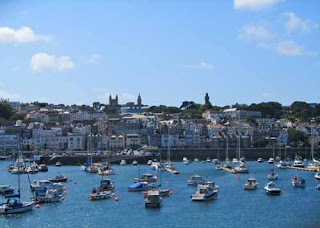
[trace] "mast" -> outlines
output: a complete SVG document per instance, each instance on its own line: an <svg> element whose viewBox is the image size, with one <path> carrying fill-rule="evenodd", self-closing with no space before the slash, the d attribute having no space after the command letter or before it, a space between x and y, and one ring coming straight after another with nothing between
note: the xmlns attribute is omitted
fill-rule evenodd
<svg viewBox="0 0 320 228"><path fill-rule="evenodd" d="M238 122L238 160L240 163L240 157L241 159L240 152L241 154L240 145L241 142L240 137L240 111L239 109Z"/></svg>
<svg viewBox="0 0 320 228"><path fill-rule="evenodd" d="M313 131L313 127L311 127L311 157L313 161L314 159L314 142Z"/></svg>
<svg viewBox="0 0 320 228"><path fill-rule="evenodd" d="M226 161L228 158L228 135L226 135Z"/></svg>

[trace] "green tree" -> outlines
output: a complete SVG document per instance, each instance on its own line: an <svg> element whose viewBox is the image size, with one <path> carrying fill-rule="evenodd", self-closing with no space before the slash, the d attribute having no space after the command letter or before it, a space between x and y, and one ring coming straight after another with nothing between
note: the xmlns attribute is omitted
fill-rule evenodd
<svg viewBox="0 0 320 228"><path fill-rule="evenodd" d="M296 146L303 144L307 143L306 142L306 137L305 133L299 130L297 130L294 128L289 128L288 131L288 140L289 144L292 144Z"/></svg>
<svg viewBox="0 0 320 228"><path fill-rule="evenodd" d="M1 102L0 105L0 118L6 119L10 119L13 114L12 111L12 109L9 104L5 103L6 102Z"/></svg>

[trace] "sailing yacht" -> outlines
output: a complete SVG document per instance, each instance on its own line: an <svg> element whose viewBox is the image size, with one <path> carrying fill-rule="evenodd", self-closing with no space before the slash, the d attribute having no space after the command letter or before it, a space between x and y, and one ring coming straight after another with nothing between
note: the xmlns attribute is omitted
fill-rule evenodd
<svg viewBox="0 0 320 228"><path fill-rule="evenodd" d="M16 194L9 195L5 196L6 202L0 205L0 214L14 214L21 213L32 210L33 208L33 203L29 201L23 202L21 202L20 196L21 191L20 184L20 173L18 173L18 193Z"/></svg>
<svg viewBox="0 0 320 228"><path fill-rule="evenodd" d="M168 144L168 151L167 160L168 160L167 164L165 168L165 171L169 172L173 174L179 174L179 171L176 170L173 163L170 161L170 155L171 157L170 151L170 147Z"/></svg>
<svg viewBox="0 0 320 228"><path fill-rule="evenodd" d="M239 126L238 127L238 135L239 133L238 142L238 157L239 159L238 166L237 166L233 169L238 173L248 173L249 171L248 167L244 164L246 163L240 161L241 157L241 153L240 144L241 143L240 138L241 137L240 130L240 119L238 122Z"/></svg>

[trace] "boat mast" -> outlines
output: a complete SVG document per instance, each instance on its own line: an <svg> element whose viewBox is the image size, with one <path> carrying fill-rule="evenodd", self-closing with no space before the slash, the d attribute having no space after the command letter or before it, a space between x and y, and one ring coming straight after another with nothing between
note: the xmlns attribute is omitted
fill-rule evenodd
<svg viewBox="0 0 320 228"><path fill-rule="evenodd" d="M226 161L228 158L228 134L226 134Z"/></svg>
<svg viewBox="0 0 320 228"><path fill-rule="evenodd" d="M314 144L313 131L313 127L311 127L311 155L313 161L314 159Z"/></svg>
<svg viewBox="0 0 320 228"><path fill-rule="evenodd" d="M241 157L240 154L241 153L240 146L241 141L240 138L240 111L239 109L238 122L238 161L240 162Z"/></svg>

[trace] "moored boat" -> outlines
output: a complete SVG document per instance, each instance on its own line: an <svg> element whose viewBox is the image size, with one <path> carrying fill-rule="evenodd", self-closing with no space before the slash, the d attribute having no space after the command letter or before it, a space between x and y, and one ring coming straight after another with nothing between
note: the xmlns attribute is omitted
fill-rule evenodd
<svg viewBox="0 0 320 228"><path fill-rule="evenodd" d="M146 196L145 203L145 207L150 208L160 208L161 206L162 199L160 195L160 192L157 190L152 190L148 191Z"/></svg>
<svg viewBox="0 0 320 228"><path fill-rule="evenodd" d="M299 175L297 174L296 176L292 177L291 181L294 188L295 187L300 187L304 188L306 183L305 179L304 179Z"/></svg>
<svg viewBox="0 0 320 228"><path fill-rule="evenodd" d="M257 183L255 178L252 177L251 176L243 186L243 189L246 190L255 190L257 187L258 183Z"/></svg>
<svg viewBox="0 0 320 228"><path fill-rule="evenodd" d="M197 186L199 184L205 184L206 181L205 178L201 177L203 176L197 175L193 175L187 180L187 184L189 185L193 185Z"/></svg>
<svg viewBox="0 0 320 228"><path fill-rule="evenodd" d="M269 180L277 180L278 178L278 174L276 174L274 170L270 170L272 171L267 175L269 176L267 176Z"/></svg>
<svg viewBox="0 0 320 228"><path fill-rule="evenodd" d="M2 195L13 194L15 190L12 186L8 185L0 185L0 195Z"/></svg>
<svg viewBox="0 0 320 228"><path fill-rule="evenodd" d="M143 175L139 178L134 178L134 181L135 183L140 182L154 183L155 182L158 180L157 176L153 176L152 174L145 173L147 174L141 174Z"/></svg>
<svg viewBox="0 0 320 228"><path fill-rule="evenodd" d="M281 189L277 188L274 182L269 182L264 188L266 193L272 195L280 195L281 193Z"/></svg>
<svg viewBox="0 0 320 228"><path fill-rule="evenodd" d="M68 179L68 177L60 174L58 175L54 178L47 179L51 182L56 182L54 183L61 182L66 182Z"/></svg>
<svg viewBox="0 0 320 228"><path fill-rule="evenodd" d="M205 184L204 185L200 184L197 187L197 192L191 196L192 201L204 201L216 199L218 194L218 190L212 189L209 185Z"/></svg>
<svg viewBox="0 0 320 228"><path fill-rule="evenodd" d="M263 158L259 158L258 157L257 162L260 163L264 162L264 159Z"/></svg>

